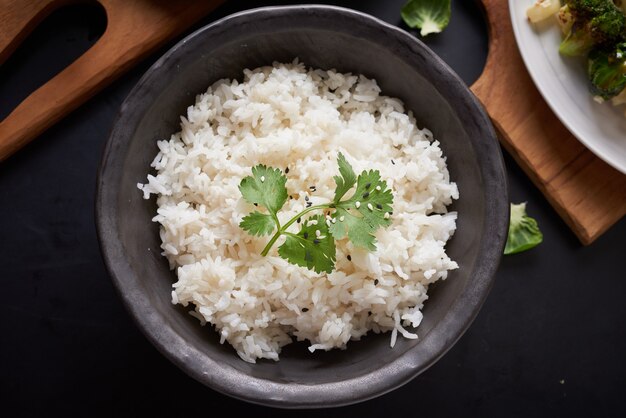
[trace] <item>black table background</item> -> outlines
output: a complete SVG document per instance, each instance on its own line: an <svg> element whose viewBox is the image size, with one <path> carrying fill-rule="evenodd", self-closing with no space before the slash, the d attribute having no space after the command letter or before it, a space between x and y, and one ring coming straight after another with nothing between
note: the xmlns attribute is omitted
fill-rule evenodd
<svg viewBox="0 0 626 418"><path fill-rule="evenodd" d="M212 415L216 407L263 416L289 416L296 412L265 408L228 398L195 382L158 353L134 325L115 294L101 259L95 231L93 210L96 174L102 150L120 104L141 75L167 48L157 52L10 159L0 165L0 287L0 412L4 416L100 416L153 414L159 416ZM535 250L502 259L494 287L477 319L464 336L438 363L408 384L384 396L358 405L321 411L299 411L300 416L380 416L389 412L419 416L626 416L626 277L624 270L626 223L623 219L593 245L584 248L511 158L505 154L512 202L527 201L530 214L539 220L545 242ZM54 13L31 35L16 54L0 67L0 118L4 118L23 98L94 43L107 23L98 7L76 6ZM487 51L487 34L480 9L471 1L454 0L452 23L443 34L430 37L426 42L470 84L480 75ZM401 27L399 10L405 0L386 1L328 2L360 9ZM202 25L239 10L271 4L287 4L299 2L230 1L202 21Z"/></svg>

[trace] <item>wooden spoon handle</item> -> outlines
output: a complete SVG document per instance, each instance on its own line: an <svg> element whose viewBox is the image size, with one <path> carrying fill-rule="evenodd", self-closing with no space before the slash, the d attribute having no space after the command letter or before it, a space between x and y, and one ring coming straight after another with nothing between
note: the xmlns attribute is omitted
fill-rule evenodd
<svg viewBox="0 0 626 418"><path fill-rule="evenodd" d="M177 1L163 0L99 0L107 15L107 29L96 44L70 65L30 95L11 112L0 124L0 162L7 158L80 105L151 52L186 29L220 4L223 0L181 0ZM19 42L14 39L26 36L26 28L34 22L38 23L48 13L55 8L74 1L70 0L40 0L22 14L5 13L1 15L11 22L7 36L0 41L1 50L11 52ZM16 9L26 2L14 0L0 0L0 8L3 2Z"/></svg>
<svg viewBox="0 0 626 418"><path fill-rule="evenodd" d="M30 33L34 28L54 10L67 4L74 2L76 0L35 0L31 1L15 0L0 0L0 64L4 63L17 47Z"/></svg>

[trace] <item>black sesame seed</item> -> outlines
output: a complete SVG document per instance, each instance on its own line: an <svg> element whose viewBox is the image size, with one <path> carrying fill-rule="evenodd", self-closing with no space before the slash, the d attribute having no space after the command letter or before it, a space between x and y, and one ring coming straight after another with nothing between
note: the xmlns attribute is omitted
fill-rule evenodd
<svg viewBox="0 0 626 418"><path fill-rule="evenodd" d="M304 231L303 236L305 239L308 239L308 234L309 233L305 232Z"/></svg>
<svg viewBox="0 0 626 418"><path fill-rule="evenodd" d="M307 201L309 201L309 197L307 196L305 196L305 201L309 202Z"/></svg>
<svg viewBox="0 0 626 418"><path fill-rule="evenodd" d="M371 187L371 183L367 183L365 186L365 188L366 190L370 188Z"/></svg>
<svg viewBox="0 0 626 418"><path fill-rule="evenodd" d="M307 311L308 313L309 309L305 307L306 308L302 308L302 312L306 313Z"/></svg>
<svg viewBox="0 0 626 418"><path fill-rule="evenodd" d="M347 255L348 262L349 261L353 260L352 259L351 255Z"/></svg>
<svg viewBox="0 0 626 418"><path fill-rule="evenodd" d="M312 206L312 202L307 202L306 206L307 208Z"/></svg>
<svg viewBox="0 0 626 418"><path fill-rule="evenodd" d="M320 240L316 239L314 239L313 243L315 244L319 244L320 242Z"/></svg>
<svg viewBox="0 0 626 418"><path fill-rule="evenodd" d="M285 171L285 174L288 174L289 172L289 167L286 167L284 171Z"/></svg>
<svg viewBox="0 0 626 418"><path fill-rule="evenodd" d="M254 203L254 206L258 206L258 203Z"/></svg>
<svg viewBox="0 0 626 418"><path fill-rule="evenodd" d="M369 197L370 193L368 192L367 192L363 194L363 198L365 199Z"/></svg>
<svg viewBox="0 0 626 418"><path fill-rule="evenodd" d="M316 189L316 187L314 184L313 186L309 186L309 189Z"/></svg>
<svg viewBox="0 0 626 418"><path fill-rule="evenodd" d="M372 314L372 312L370 311L368 311L368 316L371 316Z"/></svg>
<svg viewBox="0 0 626 418"><path fill-rule="evenodd" d="M297 218L297 223L300 223L301 222L301 218L299 218L301 217Z"/></svg>
<svg viewBox="0 0 626 418"><path fill-rule="evenodd" d="M391 210L390 212L388 212L390 216L394 214L393 213Z"/></svg>
<svg viewBox="0 0 626 418"><path fill-rule="evenodd" d="M290 197L288 198L293 199L293 196L291 195L288 196Z"/></svg>
<svg viewBox="0 0 626 418"><path fill-rule="evenodd" d="M380 280L376 279L374 281L374 285L378 285L379 281Z"/></svg>
<svg viewBox="0 0 626 418"><path fill-rule="evenodd" d="M394 166L395 164L395 163L393 159L392 158L391 162Z"/></svg>
<svg viewBox="0 0 626 418"><path fill-rule="evenodd" d="M382 205L380 204L376 204L377 209L382 209Z"/></svg>

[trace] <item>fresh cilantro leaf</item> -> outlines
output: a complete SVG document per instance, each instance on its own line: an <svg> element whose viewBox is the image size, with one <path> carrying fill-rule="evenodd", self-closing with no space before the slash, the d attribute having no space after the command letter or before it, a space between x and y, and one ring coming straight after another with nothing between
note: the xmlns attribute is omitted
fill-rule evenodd
<svg viewBox="0 0 626 418"><path fill-rule="evenodd" d="M278 252L281 257L287 260L291 263L313 270L318 273L324 272L331 273L334 268L336 257L336 252L335 241L333 237L330 233L324 217L321 215L315 215L303 221L301 229L297 234L289 233L285 233L286 239L284 243L279 247Z"/></svg>
<svg viewBox="0 0 626 418"><path fill-rule="evenodd" d="M540 244L543 240L543 236L535 219L526 215L526 202L519 204L511 204L510 222L509 227L508 236L504 251L504 255L514 254L528 250Z"/></svg>
<svg viewBox="0 0 626 418"><path fill-rule="evenodd" d="M339 168L340 176L335 176L333 177L337 186L335 191L335 195L333 200L336 205L346 193L348 191L353 187L357 180L356 174L354 172L351 166L347 161L342 153L339 153L337 160Z"/></svg>
<svg viewBox="0 0 626 418"><path fill-rule="evenodd" d="M374 251L376 248L375 244L376 240L373 234L375 230L361 215L355 216L350 212L354 213L358 211L352 210L348 211L340 206L333 215L335 222L330 224L329 231L337 241L346 237L356 246L368 249L370 251Z"/></svg>
<svg viewBox="0 0 626 418"><path fill-rule="evenodd" d="M364 171L359 175L355 192L350 199L340 202L339 206L346 208L354 207L370 222L375 229L381 226L387 226L391 223L384 213L392 211L393 197L391 190L387 188L386 182L381 180L380 174L378 170L371 170L369 171ZM356 202L359 202L359 208L356 208ZM370 210L368 205L373 206Z"/></svg>
<svg viewBox="0 0 626 418"><path fill-rule="evenodd" d="M245 177L240 183L239 188L244 199L250 203L260 205L264 207L274 216L282 207L285 203L288 197L286 186L287 179L279 169L275 169L264 165L258 165L252 168L252 176Z"/></svg>
<svg viewBox="0 0 626 418"><path fill-rule="evenodd" d="M391 190L387 188L386 182L381 180L379 171L375 170L363 171L357 180L357 186L355 192L351 198L337 204L337 209L333 216L335 220L330 227L330 231L336 239L341 239L347 236L354 245L373 251L376 249L374 233L380 226L387 227L390 223L390 214L392 210L393 198Z"/></svg>
<svg viewBox="0 0 626 418"><path fill-rule="evenodd" d="M239 225L243 229L253 236L260 236L269 235L273 232L276 227L276 224L274 219L271 215L262 213L256 211L251 213L243 218Z"/></svg>

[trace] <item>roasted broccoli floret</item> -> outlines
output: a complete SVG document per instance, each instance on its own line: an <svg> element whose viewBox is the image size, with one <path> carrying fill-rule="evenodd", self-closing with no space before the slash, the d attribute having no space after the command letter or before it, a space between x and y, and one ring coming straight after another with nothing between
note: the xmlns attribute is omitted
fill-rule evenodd
<svg viewBox="0 0 626 418"><path fill-rule="evenodd" d="M566 0L565 4L568 8L572 18L572 25L566 37L561 44L560 51L563 55L574 56L584 55L597 46L609 45L626 39L626 16L615 4L612 0Z"/></svg>
<svg viewBox="0 0 626 418"><path fill-rule="evenodd" d="M591 90L594 95L599 96L606 100L615 97L626 88L626 42L618 45L611 49L595 49L589 54L588 61L588 74L591 85Z"/></svg>

